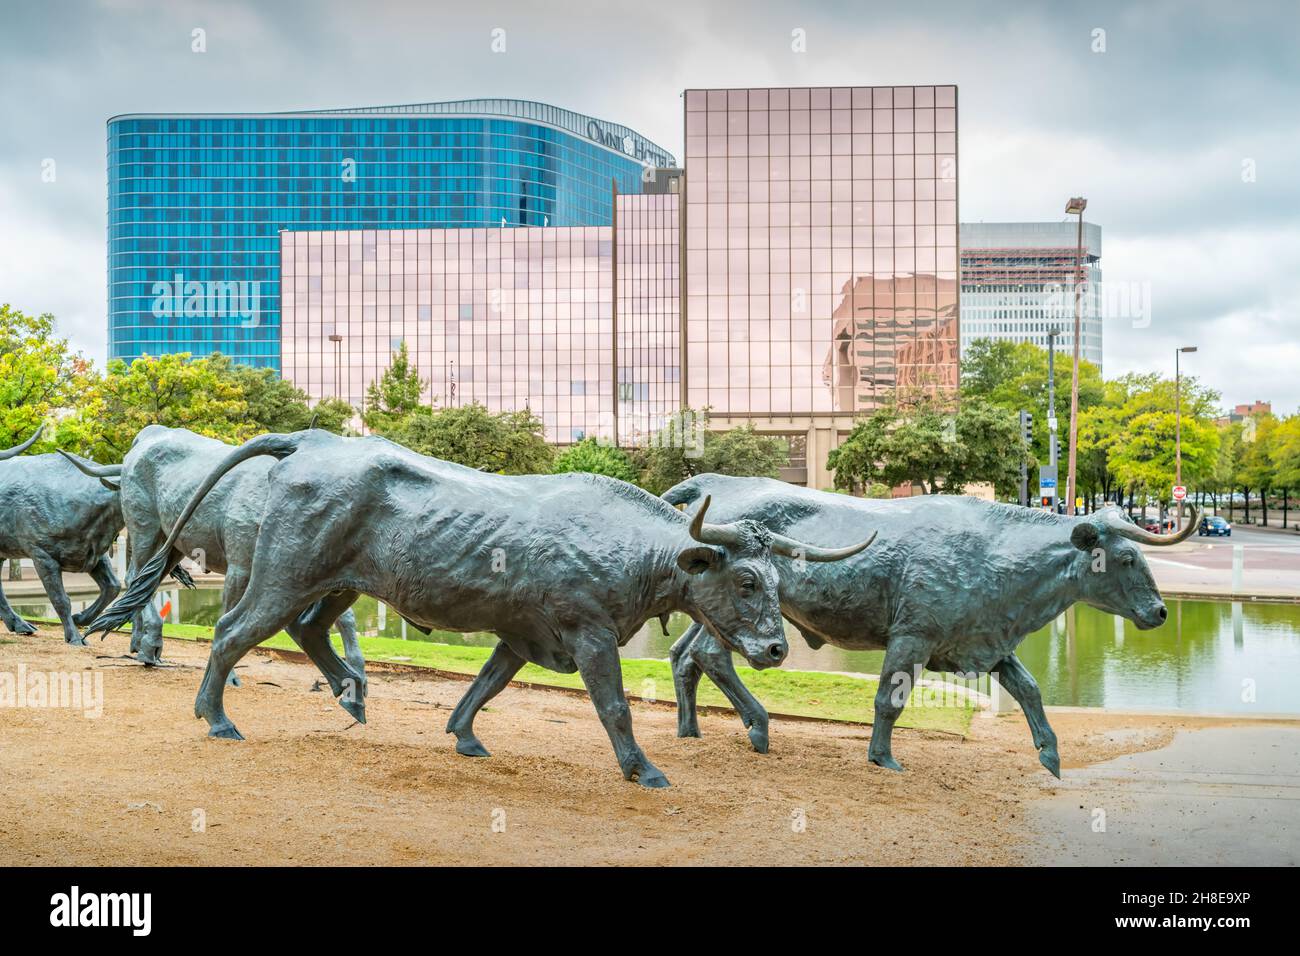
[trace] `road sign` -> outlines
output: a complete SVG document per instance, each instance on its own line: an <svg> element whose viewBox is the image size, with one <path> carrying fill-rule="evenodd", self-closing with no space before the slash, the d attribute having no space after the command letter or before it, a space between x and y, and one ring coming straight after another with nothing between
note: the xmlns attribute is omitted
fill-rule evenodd
<svg viewBox="0 0 1300 956"><path fill-rule="evenodd" d="M1174 500L1181 501L1185 499L1187 492L1185 486L1175 485L1172 491Z"/></svg>
<svg viewBox="0 0 1300 956"><path fill-rule="evenodd" d="M1053 465L1040 466L1039 473L1040 497L1050 497L1055 498L1057 495L1057 467Z"/></svg>

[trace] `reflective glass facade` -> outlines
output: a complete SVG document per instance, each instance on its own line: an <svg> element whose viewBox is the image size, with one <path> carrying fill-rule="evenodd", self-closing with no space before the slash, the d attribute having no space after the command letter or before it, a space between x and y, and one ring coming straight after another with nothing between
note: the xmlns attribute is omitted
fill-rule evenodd
<svg viewBox="0 0 1300 956"><path fill-rule="evenodd" d="M390 366L392 354L404 342L422 377L428 380L426 400L442 409L476 401L495 411L530 408L544 421L548 440L566 444L588 436L614 439L612 229L607 227L315 231L282 233L283 375L316 398L337 395L361 410L367 386Z"/></svg>
<svg viewBox="0 0 1300 956"><path fill-rule="evenodd" d="M872 409L898 385L950 391L957 384L959 327L957 292L957 126L955 86L708 90L687 90L685 96L686 190L686 397L693 407L709 406L715 415L756 418L786 415L831 415Z"/></svg>
<svg viewBox="0 0 1300 956"><path fill-rule="evenodd" d="M1074 280L1079 268L1078 231L1075 221L1043 222L967 223L961 225L961 253L962 351L974 340L982 338L1030 343L1047 348L1049 330L1059 329L1055 348L1066 353L1073 353ZM1083 223L1083 287L1081 301L1081 357L1101 367L1103 322L1100 225Z"/></svg>
<svg viewBox="0 0 1300 956"><path fill-rule="evenodd" d="M612 220L612 182L623 192L639 192L643 167L674 164L673 157L627 128L538 103L509 100L478 100L354 110L254 115L128 115L108 121L108 332L110 357L130 360L142 354L224 352L242 363L279 368L281 311L279 236L281 230L404 230L416 228L609 226Z"/></svg>
<svg viewBox="0 0 1300 956"><path fill-rule="evenodd" d="M680 342L681 317L679 271L681 232L679 194L668 193L617 197L616 235L619 393L618 420L620 445L637 445L660 428L666 416L676 411L681 405Z"/></svg>

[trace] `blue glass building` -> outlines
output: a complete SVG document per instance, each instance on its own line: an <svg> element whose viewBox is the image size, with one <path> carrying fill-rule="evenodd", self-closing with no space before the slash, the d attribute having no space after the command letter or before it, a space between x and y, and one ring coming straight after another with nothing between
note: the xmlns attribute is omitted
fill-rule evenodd
<svg viewBox="0 0 1300 956"><path fill-rule="evenodd" d="M669 153L627 128L540 103L500 98L386 107L268 114L122 115L107 122L108 208L108 357L130 361L144 354L223 352L241 363L278 369L280 352L279 231L378 228L610 225L613 182L621 193L640 193L643 168L677 164Z"/></svg>

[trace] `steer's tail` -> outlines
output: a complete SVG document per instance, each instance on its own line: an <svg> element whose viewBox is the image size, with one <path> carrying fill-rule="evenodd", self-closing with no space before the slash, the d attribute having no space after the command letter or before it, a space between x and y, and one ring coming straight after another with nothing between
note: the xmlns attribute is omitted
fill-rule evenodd
<svg viewBox="0 0 1300 956"><path fill-rule="evenodd" d="M704 492L695 478L688 478L669 489L661 496L663 500L674 506L693 504Z"/></svg>
<svg viewBox="0 0 1300 956"><path fill-rule="evenodd" d="M297 451L301 441L311 432L298 432L290 434L269 434L258 437L231 451L223 461L213 470L194 493L176 522L163 546L141 567L123 595L94 621L86 631L87 635L99 632L107 633L121 626L147 604L175 560L172 556L173 549L185 525L206 496L223 476L243 462L252 458L267 455L282 459Z"/></svg>

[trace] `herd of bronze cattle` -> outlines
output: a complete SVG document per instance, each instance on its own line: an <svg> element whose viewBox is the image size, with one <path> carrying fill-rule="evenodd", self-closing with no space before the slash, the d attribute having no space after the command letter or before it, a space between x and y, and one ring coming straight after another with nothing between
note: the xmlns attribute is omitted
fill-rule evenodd
<svg viewBox="0 0 1300 956"><path fill-rule="evenodd" d="M582 473L517 476L494 475L421 455L379 437L344 438L319 430L264 435L235 448L181 429L151 426L140 432L121 465L102 466L69 453L26 455L40 434L0 454L0 560L31 560L71 645L131 623L131 652L146 665L161 662L163 624L152 598L166 576L193 587L182 560L224 574L222 609L194 709L214 736L241 739L224 708L224 691L241 656L284 629L322 672L343 709L364 723L367 685L351 607L362 593L383 601L417 629L496 633L500 642L449 718L459 754L487 756L473 729L475 715L527 662L582 676L626 778L654 788L669 783L635 742L618 651L648 620L683 611L695 621L670 651L682 736L698 736L694 693L706 673L734 704L757 751L768 750L768 715L735 672L733 651L755 668L779 666L787 655L786 620L809 645L885 650L868 759L881 767L901 770L891 751L891 732L922 669L970 675L992 673L1024 709L1042 765L1059 777L1058 746L1033 677L1014 655L1019 642L1079 600L1148 629L1162 624L1167 613L1139 545L1173 545L1194 531L1196 515L1178 535L1151 535L1111 507L1087 516L1066 516L954 495L871 500L795 487L772 479L699 474L658 497L617 479ZM74 616L61 573L88 572L100 589L95 602ZM127 588L123 594L108 554L124 528L128 543ZM0 590L0 618L12 633L36 632L13 611ZM335 626L344 638L340 659L328 636Z"/></svg>

